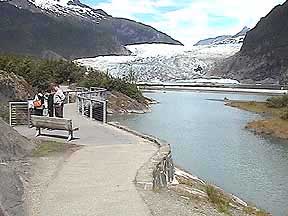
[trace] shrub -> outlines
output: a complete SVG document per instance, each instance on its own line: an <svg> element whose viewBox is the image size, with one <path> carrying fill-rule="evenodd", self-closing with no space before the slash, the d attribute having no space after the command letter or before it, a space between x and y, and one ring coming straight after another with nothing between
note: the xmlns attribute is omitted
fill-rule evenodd
<svg viewBox="0 0 288 216"><path fill-rule="evenodd" d="M32 57L25 56L7 55L0 55L0 69L9 72L13 72L17 75L21 76L30 84L36 89L40 91L47 89L49 83L55 82L60 84L67 81L74 82L78 81L83 76L86 71L84 67L79 66L74 63L70 61L56 60L47 60L39 59Z"/></svg>
<svg viewBox="0 0 288 216"><path fill-rule="evenodd" d="M114 78L110 75L108 73L104 73L96 70L90 69L89 68L88 74L86 77L85 75L79 83L78 81L78 85L81 86L89 88L94 86L105 88L110 91L114 90L122 93L140 102L144 101L144 98L140 90L138 89L136 84L129 83L129 82L124 79L118 78Z"/></svg>
<svg viewBox="0 0 288 216"><path fill-rule="evenodd" d="M269 107L276 108L280 108L287 107L288 105L288 95L286 94L282 96L277 96L271 97L267 99L267 104Z"/></svg>
<svg viewBox="0 0 288 216"><path fill-rule="evenodd" d="M280 117L282 118L280 119L287 120L288 120L288 108L286 108L282 113Z"/></svg>
<svg viewBox="0 0 288 216"><path fill-rule="evenodd" d="M24 56L6 55L0 55L0 69L9 72L13 72L17 75L20 75L30 84L38 91L46 91L50 83L56 83L60 84L64 83L69 80L70 83L76 83L80 86L87 87L100 87L121 92L136 100L141 102L145 100L140 90L138 90L137 85L132 83L126 78L115 78L107 73L100 72L93 69L87 69L74 63L70 61L57 60L47 60L39 59L31 57ZM128 79L132 79L132 74Z"/></svg>
<svg viewBox="0 0 288 216"><path fill-rule="evenodd" d="M229 214L229 207L230 209L229 203L230 203L226 196L220 191L218 189L211 185L207 185L206 190L206 192L208 196L210 201L216 206L219 212L223 212L224 213Z"/></svg>

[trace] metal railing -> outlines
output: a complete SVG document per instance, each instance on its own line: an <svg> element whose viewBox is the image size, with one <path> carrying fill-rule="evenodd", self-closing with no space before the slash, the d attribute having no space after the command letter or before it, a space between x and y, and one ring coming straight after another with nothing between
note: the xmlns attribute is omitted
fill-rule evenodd
<svg viewBox="0 0 288 216"><path fill-rule="evenodd" d="M91 87L90 89L81 87L79 87L74 90L65 91L64 93L66 97L65 103L77 103L77 111L82 115L101 122L106 123L107 121L107 90L102 88ZM10 126L25 125L30 125L30 120L31 110L29 109L29 105L28 101L9 102L9 120Z"/></svg>
<svg viewBox="0 0 288 216"><path fill-rule="evenodd" d="M30 125L30 112L27 100L23 102L9 102L9 120L10 126L25 125Z"/></svg>
<svg viewBox="0 0 288 216"><path fill-rule="evenodd" d="M105 123L107 122L107 99L106 101L107 95L107 90L102 88L91 87L90 89L81 87L79 87L75 90L77 90L77 111L83 116L85 116L93 120L93 119Z"/></svg>

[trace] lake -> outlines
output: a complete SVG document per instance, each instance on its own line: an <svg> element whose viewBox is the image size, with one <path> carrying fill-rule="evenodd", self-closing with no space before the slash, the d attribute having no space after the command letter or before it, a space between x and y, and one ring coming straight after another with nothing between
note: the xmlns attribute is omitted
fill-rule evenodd
<svg viewBox="0 0 288 216"><path fill-rule="evenodd" d="M256 135L245 128L245 125L250 121L262 118L257 114L252 113L226 106L220 101L207 100L210 99L222 99L225 97L235 100L254 100L261 101L266 99L267 97L259 95L218 93L209 93L186 91L169 91L165 93L161 91L153 92L145 93L146 96L153 98L161 103L152 106L152 113L142 114L132 114L113 117L112 121L117 121L124 125L143 133L153 135L171 144L175 164L183 168L208 182L219 186L227 192L232 193L246 201L251 202L277 216L281 216L288 215L288 141L269 138Z"/></svg>

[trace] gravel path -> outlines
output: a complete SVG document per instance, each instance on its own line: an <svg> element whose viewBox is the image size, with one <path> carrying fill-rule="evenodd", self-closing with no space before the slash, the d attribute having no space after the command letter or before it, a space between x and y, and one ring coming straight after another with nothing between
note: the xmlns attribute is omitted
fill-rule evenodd
<svg viewBox="0 0 288 216"><path fill-rule="evenodd" d="M157 147L145 140L123 131L108 125L104 125L78 115L75 104L70 104L65 106L65 117L73 119L74 126L77 126L81 129L74 134L77 138L70 143L84 146L64 161L58 175L48 172L35 174L35 183L31 191L33 203L31 212L36 215L71 216L93 216L97 215L110 216L125 216L129 215L138 216L149 216L151 215L149 210L137 191L134 182L135 177L138 169L157 151ZM28 137L33 137L35 133L35 129L29 129L25 128L18 128L19 132ZM50 170L56 170L57 162L50 161ZM55 134L55 131L45 131L45 133L51 133ZM68 135L65 133L61 132L57 135ZM42 182L39 186L36 182ZM33 196L34 190L37 195ZM54 139L59 141L59 137ZM41 179L37 181L37 176ZM50 180L52 176L53 181Z"/></svg>

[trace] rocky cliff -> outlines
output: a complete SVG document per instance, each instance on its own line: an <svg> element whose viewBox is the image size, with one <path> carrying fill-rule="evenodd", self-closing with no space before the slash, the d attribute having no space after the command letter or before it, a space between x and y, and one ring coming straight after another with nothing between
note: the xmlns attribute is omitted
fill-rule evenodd
<svg viewBox="0 0 288 216"><path fill-rule="evenodd" d="M287 21L288 17L288 3L287 1L282 5L278 5L265 17L260 20L254 29L248 32L244 40L243 46L239 52L233 56L227 59L215 68L211 73L213 75L217 75L253 83L257 82L266 83L273 83L288 84L288 25Z"/></svg>

